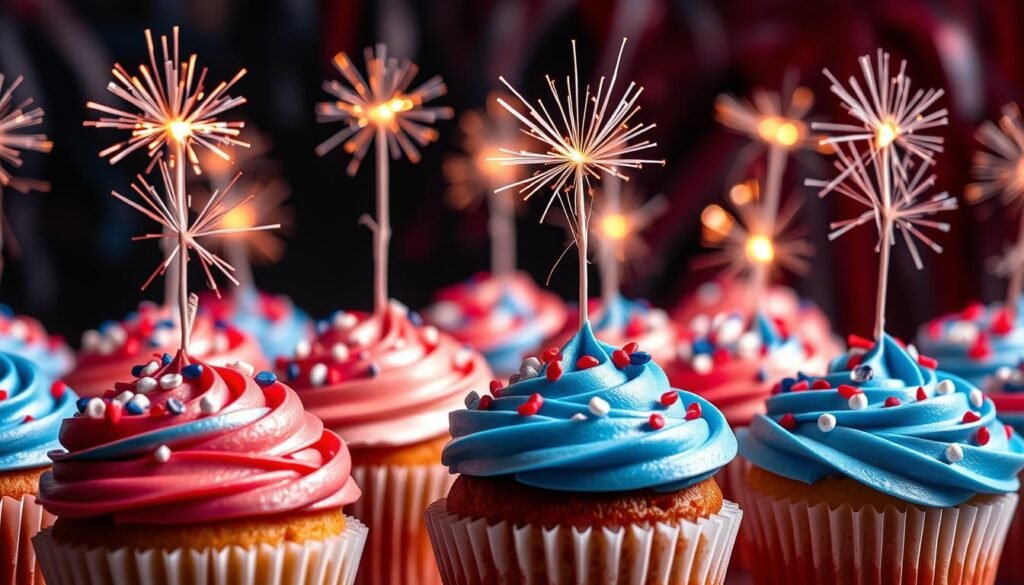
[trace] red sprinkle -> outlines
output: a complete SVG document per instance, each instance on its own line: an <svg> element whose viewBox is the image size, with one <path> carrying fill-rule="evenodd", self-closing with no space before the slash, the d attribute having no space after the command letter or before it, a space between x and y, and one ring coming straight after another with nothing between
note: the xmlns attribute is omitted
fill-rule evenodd
<svg viewBox="0 0 1024 585"><path fill-rule="evenodd" d="M622 350L628 354L634 353L638 348L638 344L635 342L629 342L622 347Z"/></svg>
<svg viewBox="0 0 1024 585"><path fill-rule="evenodd" d="M655 430L662 429L665 425L665 419L660 413L654 413L650 415L649 421L649 425Z"/></svg>
<svg viewBox="0 0 1024 585"><path fill-rule="evenodd" d="M980 446L984 446L989 443L991 437L989 431L987 427L983 427L978 430L977 435L977 441Z"/></svg>
<svg viewBox="0 0 1024 585"><path fill-rule="evenodd" d="M662 394L660 400L661 404L665 407L669 407L677 402L679 397L678 391L669 391Z"/></svg>
<svg viewBox="0 0 1024 585"><path fill-rule="evenodd" d="M854 395L862 393L860 389L854 386L845 384L841 384L837 389L838 393L844 398L848 400Z"/></svg>
<svg viewBox="0 0 1024 585"><path fill-rule="evenodd" d="M534 415L538 413L543 403L543 397L537 393L533 393L526 403L521 405L517 409L518 413L523 416L527 416Z"/></svg>
<svg viewBox="0 0 1024 585"><path fill-rule="evenodd" d="M990 357L992 353L987 336L983 333L978 335L978 337L968 350L968 357L975 360L982 360Z"/></svg>
<svg viewBox="0 0 1024 585"><path fill-rule="evenodd" d="M919 355L917 360L918 364L926 368L932 369L936 369L938 365L938 361L933 358L923 355Z"/></svg>
<svg viewBox="0 0 1024 585"><path fill-rule="evenodd" d="M713 363L720 366L728 362L730 358L729 352L726 348L722 347L718 347L713 351L712 355Z"/></svg>
<svg viewBox="0 0 1024 585"><path fill-rule="evenodd" d="M966 424L967 423L971 423L979 421L982 418L978 414L972 411L967 411L963 416L962 422Z"/></svg>
<svg viewBox="0 0 1024 585"><path fill-rule="evenodd" d="M125 342L123 348L124 353L131 355L137 354L140 350L140 341L133 337L129 337Z"/></svg>
<svg viewBox="0 0 1024 585"><path fill-rule="evenodd" d="M557 347L550 347L542 352L540 356L541 361L546 363L551 361L557 359L560 354L560 349Z"/></svg>
<svg viewBox="0 0 1024 585"><path fill-rule="evenodd" d="M996 312L990 328L992 332L998 335L1005 335L1011 332L1013 328L1013 323L1008 312L1001 309Z"/></svg>
<svg viewBox="0 0 1024 585"><path fill-rule="evenodd" d="M497 396L504 387L504 384L499 380L491 380L489 388L491 395Z"/></svg>
<svg viewBox="0 0 1024 585"><path fill-rule="evenodd" d="M1013 428L1009 425L1004 425L1004 430L1006 437L1008 440L1012 438L1013 434Z"/></svg>
<svg viewBox="0 0 1024 585"><path fill-rule="evenodd" d="M902 404L899 398L893 396L889 396L884 402L884 407L894 407L899 406Z"/></svg>
<svg viewBox="0 0 1024 585"><path fill-rule="evenodd" d="M848 336L847 343L852 348L870 349L874 346L874 342L868 339L861 337L857 335L852 334Z"/></svg>
<svg viewBox="0 0 1024 585"><path fill-rule="evenodd" d="M962 320L978 320L984 313L985 308L983 304L977 301L973 301L961 312L960 316Z"/></svg>
<svg viewBox="0 0 1024 585"><path fill-rule="evenodd" d="M162 416L167 413L166 408L163 404L156 404L152 405L149 411L150 416Z"/></svg>
<svg viewBox="0 0 1024 585"><path fill-rule="evenodd" d="M600 363L595 357L586 355L579 358L576 363L576 368L582 370L591 368L596 366Z"/></svg>
<svg viewBox="0 0 1024 585"><path fill-rule="evenodd" d="M0 390L0 401L5 400L7 399L9 395L7 391L5 390Z"/></svg>
<svg viewBox="0 0 1024 585"><path fill-rule="evenodd" d="M922 401L927 399L927 395L923 387L918 387L916 395L916 397L918 401Z"/></svg>
<svg viewBox="0 0 1024 585"><path fill-rule="evenodd" d="M931 322L927 325L928 335L933 339L937 339L941 337L942 331L942 323L939 319Z"/></svg>
<svg viewBox="0 0 1024 585"><path fill-rule="evenodd" d="M811 388L815 390L820 390L831 389L831 385L828 381L823 379L819 379L812 384Z"/></svg>
<svg viewBox="0 0 1024 585"><path fill-rule="evenodd" d="M700 404L694 401L687 409L685 419L689 421L697 419L702 416L702 409Z"/></svg>
<svg viewBox="0 0 1024 585"><path fill-rule="evenodd" d="M23 424L26 423L31 422L36 419L31 415L26 415L23 419Z"/></svg>
<svg viewBox="0 0 1024 585"><path fill-rule="evenodd" d="M797 425L797 422L794 415L791 413L786 413L779 419L778 423L785 429L791 431L795 429Z"/></svg>
<svg viewBox="0 0 1024 585"><path fill-rule="evenodd" d="M493 401L493 397L489 395L485 395L480 398L478 405L478 410L489 410L489 409Z"/></svg>
<svg viewBox="0 0 1024 585"><path fill-rule="evenodd" d="M847 368L852 369L861 364L864 358L862 354L855 354L848 357L847 363Z"/></svg>
<svg viewBox="0 0 1024 585"><path fill-rule="evenodd" d="M561 362L556 360L549 362L545 370L547 379L552 382L558 380L562 376L563 370Z"/></svg>
<svg viewBox="0 0 1024 585"><path fill-rule="evenodd" d="M612 354L612 360L615 365L619 368L624 368L630 364L630 357L625 351L621 350L615 350Z"/></svg>
<svg viewBox="0 0 1024 585"><path fill-rule="evenodd" d="M791 385L790 390L796 392L801 391L805 391L809 389L810 385L807 380L801 380Z"/></svg>
<svg viewBox="0 0 1024 585"><path fill-rule="evenodd" d="M639 335L644 332L645 327L642 318L638 315L634 315L627 324L625 330L625 334L631 336Z"/></svg>
<svg viewBox="0 0 1024 585"><path fill-rule="evenodd" d="M66 392L67 386L65 382L61 381L55 381L51 386L50 391L51 395L56 399L62 398Z"/></svg>
<svg viewBox="0 0 1024 585"><path fill-rule="evenodd" d="M123 413L123 407L121 403L112 401L112 402L107 403L105 413L107 420L116 425L121 420Z"/></svg>

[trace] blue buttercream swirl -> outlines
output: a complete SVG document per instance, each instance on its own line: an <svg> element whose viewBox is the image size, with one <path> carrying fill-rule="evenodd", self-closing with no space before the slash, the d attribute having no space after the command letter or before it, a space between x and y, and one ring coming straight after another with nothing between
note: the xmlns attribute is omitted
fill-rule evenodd
<svg viewBox="0 0 1024 585"><path fill-rule="evenodd" d="M52 390L52 380L35 365L23 357L7 353L0 353L0 387L6 394L6 398L0 401L0 471L7 471L45 467L51 465L46 452L61 448L58 438L62 421L76 414L76 397L70 389L66 389L57 397Z"/></svg>
<svg viewBox="0 0 1024 585"><path fill-rule="evenodd" d="M662 394L673 391L662 369L644 356L621 369L610 358L615 348L597 340L588 322L562 349L560 360L565 372L555 381L546 379L546 364L538 376L505 387L485 410L477 398L465 409L450 413L450 428L453 438L445 448L441 460L452 472L481 477L512 476L525 485L552 490L582 492L616 492L650 488L662 492L680 490L705 480L734 458L737 448L735 438L722 413L704 399L684 391L678 391L678 400L667 408L661 404ZM536 415L522 415L516 410L537 393L544 401ZM594 397L606 401L610 409L606 416L594 415L587 406ZM597 366L581 369L575 364L583 355L597 358ZM661 414L665 425L658 430L650 424L653 413ZM687 420L687 409L698 403L702 416Z"/></svg>
<svg viewBox="0 0 1024 585"><path fill-rule="evenodd" d="M895 340L887 335L863 356L862 364L871 370L847 367L852 355L844 355L833 361L825 378L832 389L794 391L791 384L783 384L783 391L767 401L767 414L755 416L750 427L738 432L740 454L756 466L781 476L811 484L828 476L848 477L876 490L914 504L933 507L947 507L961 504L977 494L1015 492L1019 487L1017 476L1024 466L1024 443L1015 433L1009 440L990 399L985 398L979 408L971 404L972 386L960 378L922 366ZM841 384L853 386L863 392L868 408L856 411L837 389ZM827 412L835 417L836 427L828 433L818 426L819 417ZM954 442L962 449L963 459L951 463L946 452ZM779 422L789 413L795 418L795 427L789 431ZM953 392L942 395L936 391L945 379L952 383ZM983 447L978 436L981 428L988 429L989 441ZM975 421L964 420L968 410L980 417ZM899 405L884 404L891 397L900 401ZM918 401L919 388L926 398Z"/></svg>

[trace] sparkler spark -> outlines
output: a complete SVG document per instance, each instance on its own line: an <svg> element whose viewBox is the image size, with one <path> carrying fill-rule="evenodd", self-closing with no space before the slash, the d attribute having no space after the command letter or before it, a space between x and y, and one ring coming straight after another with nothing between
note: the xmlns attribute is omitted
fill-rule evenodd
<svg viewBox="0 0 1024 585"><path fill-rule="evenodd" d="M557 116L553 116L541 99L535 108L505 78L499 78L526 109L525 114L501 98L497 101L524 125L523 133L547 149L541 152L501 149L507 156L495 159L505 165L531 165L541 167L535 174L499 188L498 192L515 189L527 199L545 187L553 191L540 220L545 217L554 201L558 200L569 221L574 241L579 253L580 287L580 327L587 321L587 248L589 212L586 208L585 193L589 192L591 180L601 180L603 172L627 180L620 168L641 168L645 163L664 164L663 160L638 158L636 153L653 148L657 145L649 140L634 141L651 130L655 125L638 124L629 126L639 109L636 102L644 89L631 82L609 111L626 40L623 40L612 76L606 87L604 77L600 78L594 95L587 83L581 96L575 42L572 43L573 69L571 77L567 75L565 94L561 96L554 80L547 77ZM572 184L575 196L567 201L562 196L563 189Z"/></svg>
<svg viewBox="0 0 1024 585"><path fill-rule="evenodd" d="M20 75L4 89L5 76L0 72L0 163L4 163L15 169L23 165L22 151L32 151L48 153L52 150L52 144L43 133L29 134L20 131L43 124L44 113L42 107L32 107L33 99L27 98L18 104L14 100L14 92L24 80ZM0 164L0 188L9 188L24 193L33 190L48 191L48 183L15 177L10 169Z"/></svg>
<svg viewBox="0 0 1024 585"><path fill-rule="evenodd" d="M225 205L229 209L218 224L221 228L232 229L250 228L263 223L273 224L285 231L294 221L294 211L285 203L290 196L290 190L287 184L279 178L254 179L247 175L240 175L235 184L233 190L251 194L247 196L252 201L247 205L241 206L235 205L236 198L224 197ZM219 244L226 248L238 243L253 263L272 264L280 260L284 254L286 246L278 232L265 230L239 232L231 235L226 235ZM233 259L232 263L238 268L239 259Z"/></svg>
<svg viewBox="0 0 1024 585"><path fill-rule="evenodd" d="M814 94L806 87L800 86L791 90L778 92L762 89L758 89L753 92L751 99L742 99L730 94L720 94L715 101L715 111L717 120L726 127L746 135L759 143L769 146L778 146L788 150L821 150L820 140L824 137L812 133L804 119L814 104Z"/></svg>
<svg viewBox="0 0 1024 585"><path fill-rule="evenodd" d="M229 81L220 83L207 93L205 86L207 71L204 67L196 78L197 57L194 53L183 63L179 56L179 28L174 26L170 47L167 36L161 36L162 61L158 64L151 30L145 31L150 63L139 66L139 76L132 75L118 63L112 71L115 81L108 83L108 91L135 109L131 111L89 101L87 107L107 115L83 124L88 127L105 128L130 131L130 138L114 144L100 152L100 157L109 157L110 163L115 164L136 150L145 149L151 160L147 173L166 148L172 148L168 154L172 165L185 164L174 160L179 145L197 175L201 173L197 148L207 149L224 159L231 158L222 148L234 146L248 147L238 137L244 121L219 121L217 117L247 101L244 97L232 97L227 93L247 72L243 68Z"/></svg>
<svg viewBox="0 0 1024 585"><path fill-rule="evenodd" d="M333 63L349 85L333 80L323 83L324 90L337 100L318 103L316 107L317 121L323 123L342 122L344 127L317 147L316 153L322 156L339 145L353 157L346 169L349 175L355 175L377 133L377 139L386 141L392 158L397 159L404 155L415 164L421 159L417 145L422 147L437 140L439 133L428 125L453 117L453 110L448 107L424 107L425 103L446 94L448 89L439 76L434 76L412 91L407 91L419 69L411 61L388 58L385 45L377 44L376 49L366 48L364 54L368 73L365 79L345 53L336 54Z"/></svg>

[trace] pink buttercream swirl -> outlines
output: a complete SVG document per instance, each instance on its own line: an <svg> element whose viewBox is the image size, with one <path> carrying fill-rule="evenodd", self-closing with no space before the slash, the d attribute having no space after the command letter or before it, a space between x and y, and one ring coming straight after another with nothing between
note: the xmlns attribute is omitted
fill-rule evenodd
<svg viewBox="0 0 1024 585"><path fill-rule="evenodd" d="M483 357L432 326L419 326L411 323L408 310L394 303L381 315L346 312L337 313L328 325L296 359L279 362L279 373L296 388L306 407L354 446L379 446L408 445L442 436L448 432L448 412L464 407L464 398L471 391L486 387L493 374Z"/></svg>
<svg viewBox="0 0 1024 585"><path fill-rule="evenodd" d="M42 477L39 500L50 513L69 518L112 516L116 522L155 524L188 524L289 513L336 509L357 500L361 492L350 476L351 460L346 444L313 415L305 411L295 391L263 372L259 384L242 370L216 367L180 356L150 375L149 380L162 380L160 385L144 394L146 407L141 414L132 414L115 399L92 399L106 404L105 414L90 409L64 421L59 438L66 451L52 452L53 469ZM162 389L164 375L188 374L177 388ZM142 389L139 381L120 385L119 390ZM196 378L196 364L202 369Z"/></svg>

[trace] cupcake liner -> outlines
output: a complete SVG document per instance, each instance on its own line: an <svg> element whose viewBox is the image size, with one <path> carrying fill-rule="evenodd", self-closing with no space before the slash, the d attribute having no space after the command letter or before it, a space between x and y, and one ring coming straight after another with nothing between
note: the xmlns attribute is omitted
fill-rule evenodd
<svg viewBox="0 0 1024 585"><path fill-rule="evenodd" d="M445 496L456 478L442 465L374 466L354 466L351 473L354 480L362 488L362 495L358 501L346 508L346 512L361 520L371 529L357 581L361 585L440 585L441 581L423 518L429 504Z"/></svg>
<svg viewBox="0 0 1024 585"><path fill-rule="evenodd" d="M1000 561L997 581L1003 584L1010 585L1024 583L1024 507L1018 506L1014 518L1011 522L1006 538L1004 548L1005 552Z"/></svg>
<svg viewBox="0 0 1024 585"><path fill-rule="evenodd" d="M738 501L739 486L743 481L750 466L750 462L740 456L736 457L717 473L714 477L720 488L725 500ZM741 530L737 539L732 562L733 570L747 571L752 566L749 540L746 536L746 531Z"/></svg>
<svg viewBox="0 0 1024 585"><path fill-rule="evenodd" d="M827 583L831 585L931 584L988 585L994 582L1006 535L1018 501L1018 494L1006 494L949 508L922 508L911 506L904 512L891 507L880 510L868 505L857 511L847 504L834 508L765 495L744 484L740 486L740 499L747 517L743 531L750 544L752 580L755 585L778 585L798 583Z"/></svg>
<svg viewBox="0 0 1024 585"><path fill-rule="evenodd" d="M34 495L26 495L18 499L5 496L0 499L0 584L21 584L42 583L36 560L36 555L30 540L43 529L47 528L53 524L56 517L46 512L37 502Z"/></svg>
<svg viewBox="0 0 1024 585"><path fill-rule="evenodd" d="M447 511L446 500L442 499L431 505L427 512L428 526L444 585L511 584L579 585L602 584L638 585L652 583L668 585L721 585L724 581L732 550L743 514L735 503L726 501L719 513L707 519L676 524L634 524L624 527L587 528L583 530L567 525L548 527L533 525L514 526L507 522L490 523L485 519L461 518Z"/></svg>
<svg viewBox="0 0 1024 585"><path fill-rule="evenodd" d="M346 517L346 529L342 534L322 541L287 542L274 546L266 544L246 547L236 546L214 549L113 549L58 543L49 529L41 532L33 541L46 582L51 585L350 585L354 580L368 530L360 521Z"/></svg>

